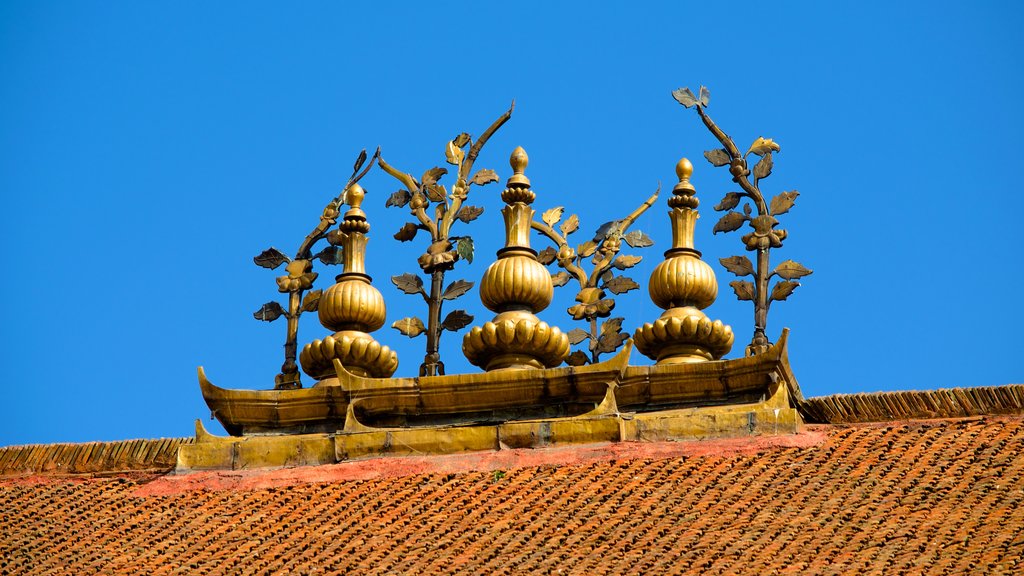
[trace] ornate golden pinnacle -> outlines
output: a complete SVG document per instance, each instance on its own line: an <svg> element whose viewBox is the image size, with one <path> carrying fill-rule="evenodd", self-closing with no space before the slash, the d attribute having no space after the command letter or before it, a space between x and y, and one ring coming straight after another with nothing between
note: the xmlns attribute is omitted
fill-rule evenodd
<svg viewBox="0 0 1024 576"><path fill-rule="evenodd" d="M636 347L640 352L661 364L687 363L719 359L731 350L734 338L731 328L718 320L712 321L701 311L714 302L717 296L717 282L712 268L700 259L701 253L694 248L694 233L699 202L695 195L695 189L689 180L694 168L688 159L682 158L675 168L680 182L673 188L673 196L668 200L673 238L672 248L665 252L665 260L657 266L650 277L649 292L654 303L666 311L653 323L646 323L636 330L634 338Z"/></svg>
<svg viewBox="0 0 1024 576"><path fill-rule="evenodd" d="M529 206L536 198L524 173L528 163L528 157L523 147L517 147L511 155L510 164L514 171L501 198L507 205L502 211L505 220L506 244L497 254L498 259L489 266L480 283L480 297L485 307L497 313L496 318L480 327L473 327L464 337L463 352L471 363L488 371L506 369L550 368L560 365L570 353L567 335L539 319L535 314L549 306L553 296L553 285L549 271L537 261L536 252L530 248L530 231L534 211Z"/></svg>
<svg viewBox="0 0 1024 576"><path fill-rule="evenodd" d="M300 362L305 372L321 381L336 377L333 361L336 357L348 371L358 376L383 378L392 376L398 365L397 354L388 347L380 344L369 333L383 327L386 317L386 307L381 293L370 283L371 279L365 272L365 250L370 226L361 205L365 192L357 182L349 188L346 195L346 202L350 207L339 226L339 233L329 240L342 246L344 272L336 277L336 283L326 290L320 299L318 313L321 324L336 333L321 340L315 340L304 347L300 355Z"/></svg>

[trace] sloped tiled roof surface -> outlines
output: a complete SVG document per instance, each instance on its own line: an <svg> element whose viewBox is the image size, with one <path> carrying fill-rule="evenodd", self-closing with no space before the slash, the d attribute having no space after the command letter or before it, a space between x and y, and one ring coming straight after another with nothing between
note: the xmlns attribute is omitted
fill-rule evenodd
<svg viewBox="0 0 1024 576"><path fill-rule="evenodd" d="M943 389L927 391L902 391L831 395L809 398L800 402L800 409L805 418L819 423L852 423L889 421L907 419L952 418L1002 414L1024 414L1024 384L1013 384L1001 386Z"/></svg>
<svg viewBox="0 0 1024 576"><path fill-rule="evenodd" d="M0 574L249 574L396 573L757 574L1024 574L1024 420L1018 416L969 420L812 427L819 440L804 446L717 451L711 444L703 452L671 457L615 458L499 470L417 473L389 477L300 483L269 488L192 489L162 492L151 487L173 480L153 473L105 477L40 477L0 480Z"/></svg>

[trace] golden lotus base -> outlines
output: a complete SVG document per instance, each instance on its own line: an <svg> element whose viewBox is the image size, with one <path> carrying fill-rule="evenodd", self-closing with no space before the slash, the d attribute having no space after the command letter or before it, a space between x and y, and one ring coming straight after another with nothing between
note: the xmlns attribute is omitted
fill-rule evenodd
<svg viewBox="0 0 1024 576"><path fill-rule="evenodd" d="M239 470L332 464L356 459L453 453L610 442L677 441L743 436L795 434L803 423L796 409L792 408L787 388L781 381L763 402L645 412L620 412L615 408L614 391L590 413L575 417L514 421L494 425L436 426L409 428L371 428L356 424L350 429L328 434L310 434L271 436L220 437L208 433L199 420L196 424L196 443L182 445L179 450L176 471L180 473L204 470Z"/></svg>

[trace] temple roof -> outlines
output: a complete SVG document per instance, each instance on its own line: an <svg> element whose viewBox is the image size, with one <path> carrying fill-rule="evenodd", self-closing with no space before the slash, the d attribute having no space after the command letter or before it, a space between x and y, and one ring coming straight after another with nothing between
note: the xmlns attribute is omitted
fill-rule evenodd
<svg viewBox="0 0 1024 576"><path fill-rule="evenodd" d="M1024 417L1020 415L842 425L810 425L797 435L690 442L626 443L438 456L364 460L325 466L264 471L205 472L179 476L150 471L80 474L46 473L0 478L4 536L0 541L0 573L57 574L74 565L77 573L200 574L243 573L431 573L460 571L470 573L852 573L1019 573L1024 555Z"/></svg>

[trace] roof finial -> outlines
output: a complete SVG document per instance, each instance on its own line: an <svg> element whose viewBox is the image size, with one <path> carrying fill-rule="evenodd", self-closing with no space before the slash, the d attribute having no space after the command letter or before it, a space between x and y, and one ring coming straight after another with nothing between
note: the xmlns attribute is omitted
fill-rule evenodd
<svg viewBox="0 0 1024 576"><path fill-rule="evenodd" d="M366 213L361 209L361 204L365 196L365 190L357 183L353 183L349 188L345 196L345 202L352 208L345 213L344 217L346 220L355 219L359 219L366 220Z"/></svg>
<svg viewBox="0 0 1024 576"><path fill-rule="evenodd" d="M514 172L513 176L510 177L507 183L507 187L530 187L530 181L524 174L526 168L529 162L529 158L524 148L519 145L512 153L510 160L510 164Z"/></svg>

